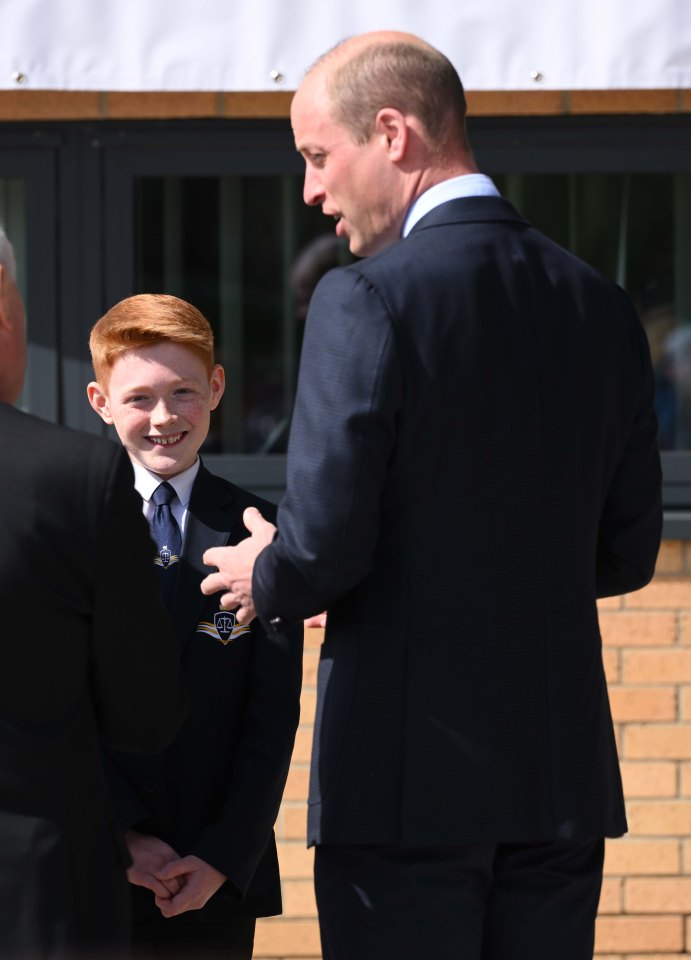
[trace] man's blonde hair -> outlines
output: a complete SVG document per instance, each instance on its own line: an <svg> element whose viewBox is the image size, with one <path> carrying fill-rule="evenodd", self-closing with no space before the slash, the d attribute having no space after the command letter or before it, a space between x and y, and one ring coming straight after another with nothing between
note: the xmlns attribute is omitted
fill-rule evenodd
<svg viewBox="0 0 691 960"><path fill-rule="evenodd" d="M214 365L214 338L209 322L199 310L189 303L172 295L160 294L141 294L126 298L115 305L97 321L91 331L89 345L96 379L102 386L108 381L111 370L117 359L128 351L163 343L172 343L187 347L201 360L210 375Z"/></svg>

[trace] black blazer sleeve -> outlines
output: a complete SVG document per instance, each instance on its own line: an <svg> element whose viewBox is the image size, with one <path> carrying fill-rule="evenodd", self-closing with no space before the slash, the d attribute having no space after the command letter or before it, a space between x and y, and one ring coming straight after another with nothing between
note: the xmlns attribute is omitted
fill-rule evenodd
<svg viewBox="0 0 691 960"><path fill-rule="evenodd" d="M278 533L272 545L258 557L252 582L257 611L266 621L276 615L291 623L322 611L369 573L379 530L380 504L388 463L396 438L396 421L402 398L403 376L391 319L381 296L366 279L351 269L327 273L314 292L306 328L288 456L287 492L278 510Z"/></svg>
<svg viewBox="0 0 691 960"><path fill-rule="evenodd" d="M627 593L642 588L653 576L662 529L661 470L657 439L658 427L654 409L654 380L647 339L641 324L626 294L619 289L620 299L619 308L625 316L630 340L621 347L631 354L632 377L636 386L632 391L633 396L638 392L638 402L632 422L608 489L600 521L596 563L596 591L599 598Z"/></svg>

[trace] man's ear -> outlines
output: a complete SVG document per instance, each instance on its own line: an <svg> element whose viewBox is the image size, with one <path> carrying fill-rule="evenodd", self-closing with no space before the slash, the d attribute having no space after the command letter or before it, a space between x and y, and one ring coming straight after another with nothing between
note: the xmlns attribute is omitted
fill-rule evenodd
<svg viewBox="0 0 691 960"><path fill-rule="evenodd" d="M87 389L87 396L90 404L94 411L103 419L106 424L113 425L113 419L110 412L108 397L98 383L94 381L88 384Z"/></svg>
<svg viewBox="0 0 691 960"><path fill-rule="evenodd" d="M382 137L384 141L391 160L398 163L404 158L408 143L409 132L405 115L400 111L394 108L385 107L379 110L375 119L374 132Z"/></svg>

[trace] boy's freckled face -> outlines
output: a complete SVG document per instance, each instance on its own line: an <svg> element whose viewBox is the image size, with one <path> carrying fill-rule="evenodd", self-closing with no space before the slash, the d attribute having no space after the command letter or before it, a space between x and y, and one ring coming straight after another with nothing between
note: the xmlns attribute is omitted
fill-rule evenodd
<svg viewBox="0 0 691 960"><path fill-rule="evenodd" d="M99 411L105 421L114 425L120 439L132 460L161 477L173 477L193 464L209 430L210 412L218 405L224 389L223 369L217 365L209 376L205 366L198 356L186 347L171 343L163 343L131 350L117 359L111 370L108 383L104 391L103 409Z"/></svg>

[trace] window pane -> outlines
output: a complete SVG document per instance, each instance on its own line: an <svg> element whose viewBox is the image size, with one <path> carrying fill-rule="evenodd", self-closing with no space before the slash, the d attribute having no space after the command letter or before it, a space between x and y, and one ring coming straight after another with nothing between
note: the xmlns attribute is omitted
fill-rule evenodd
<svg viewBox="0 0 691 960"><path fill-rule="evenodd" d="M215 334L218 360L226 367L227 395L213 419L212 431L204 448L207 453L285 453L307 300L323 271L351 259L346 246L337 238L319 209L307 208L302 201L302 177L232 176L138 178L135 183L135 292L163 292L182 297L197 306L209 319Z"/></svg>
<svg viewBox="0 0 691 960"><path fill-rule="evenodd" d="M512 174L494 175L498 187L535 226L625 287L634 300L648 336L656 377L656 404L660 427L661 449L691 449L691 173L654 173L644 174L586 173L582 174Z"/></svg>

